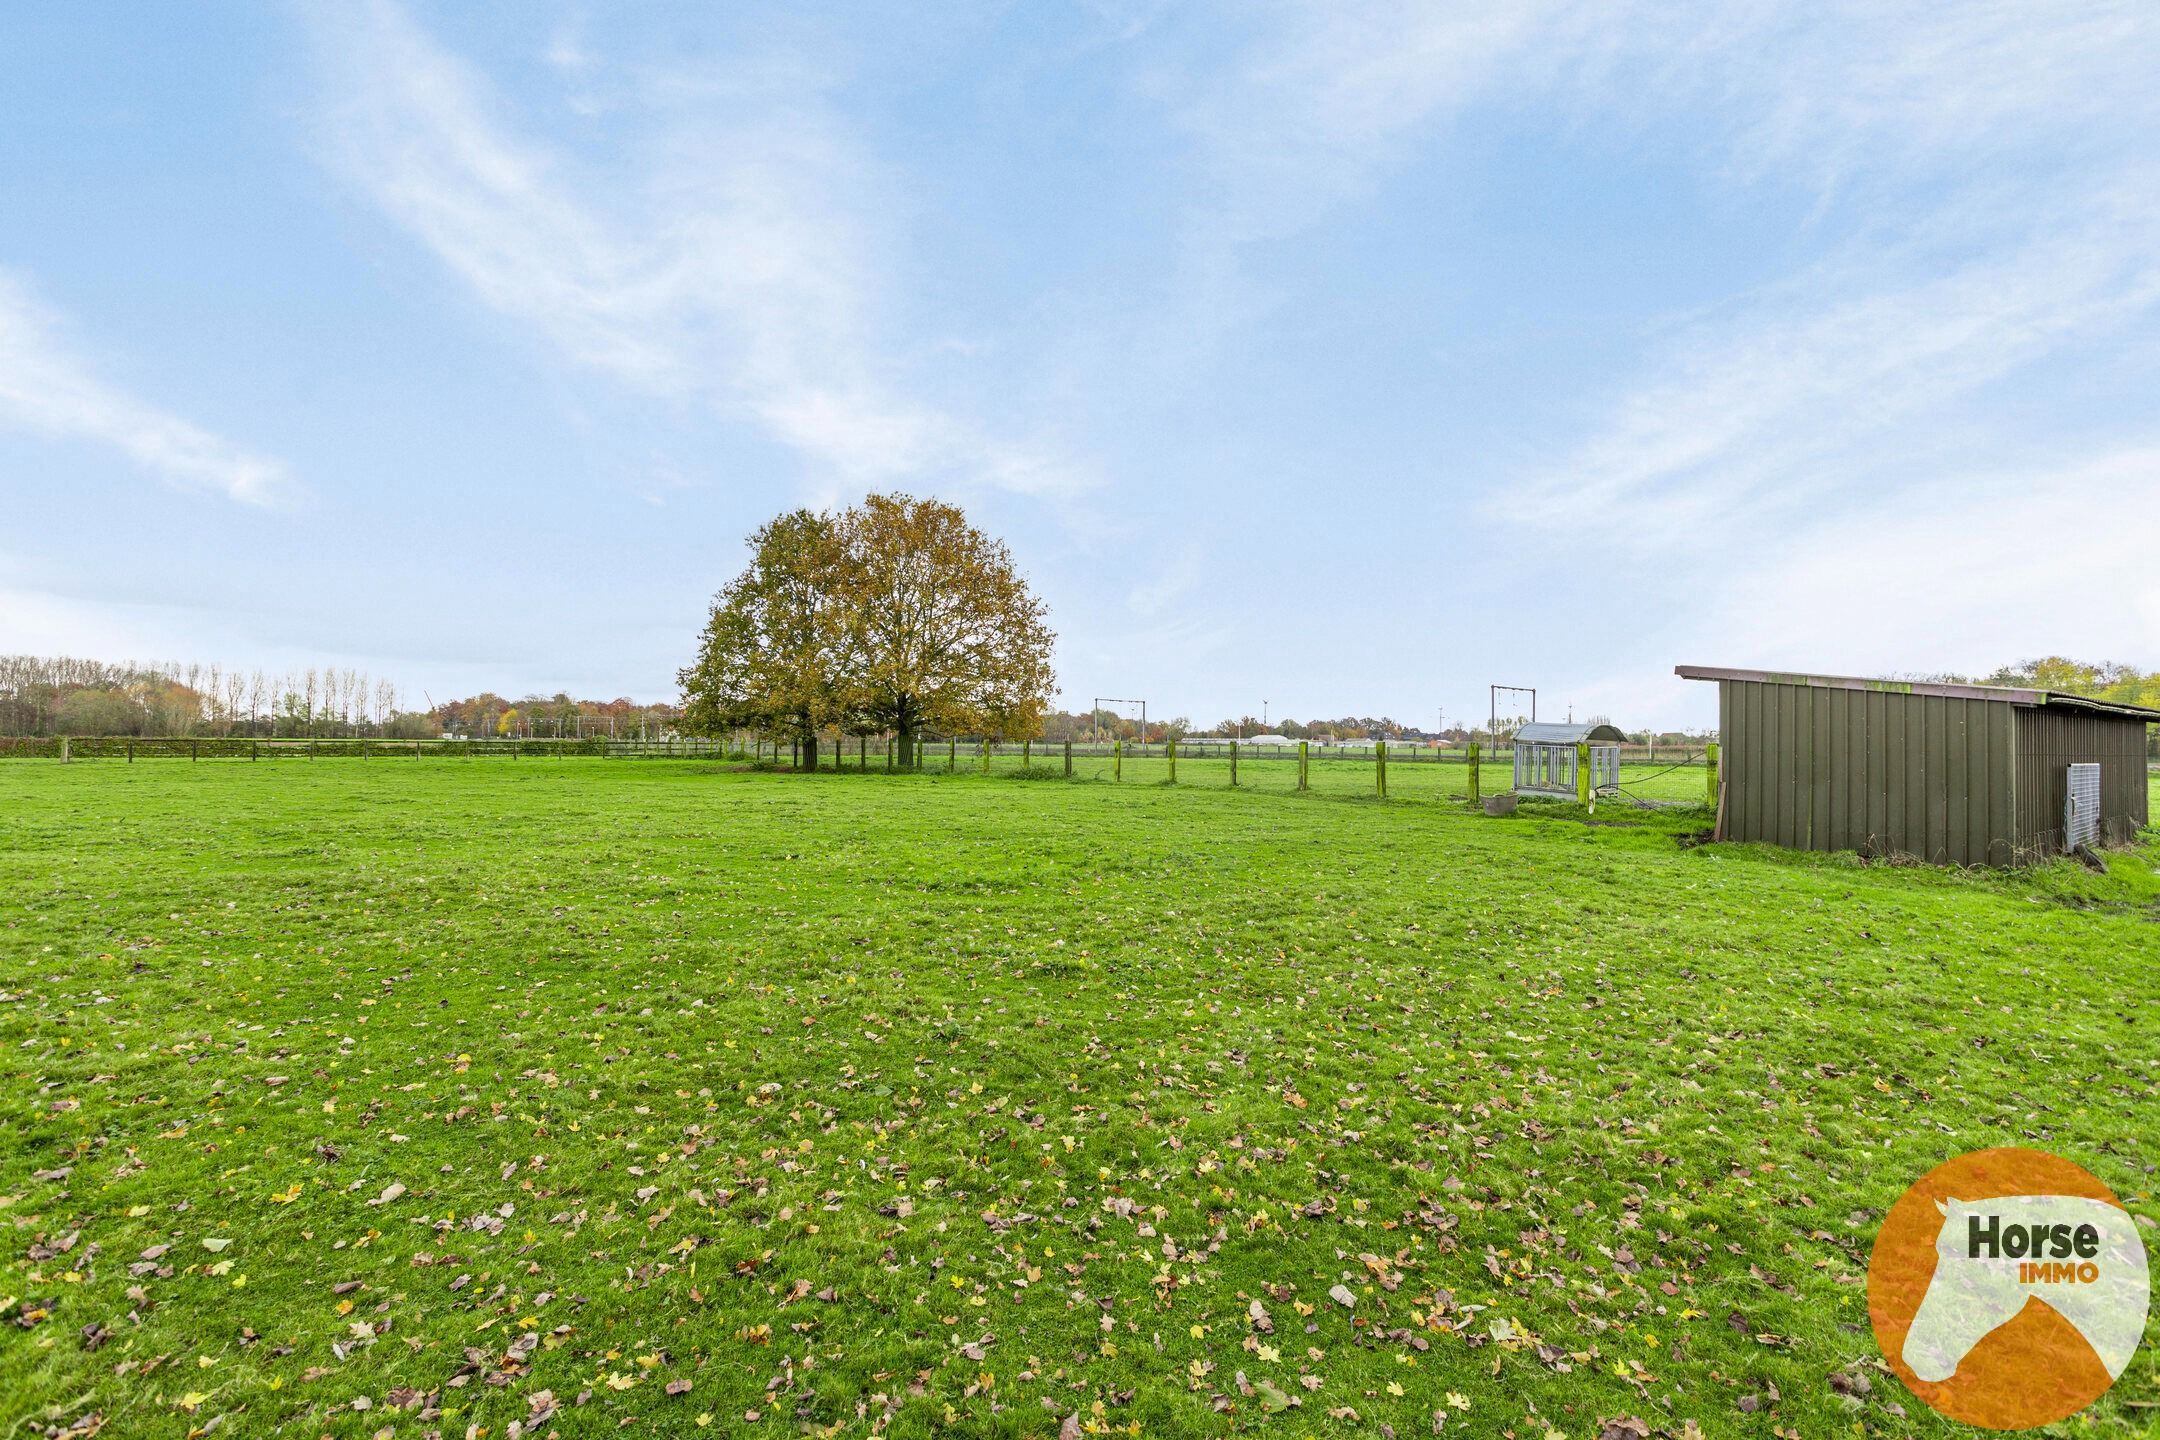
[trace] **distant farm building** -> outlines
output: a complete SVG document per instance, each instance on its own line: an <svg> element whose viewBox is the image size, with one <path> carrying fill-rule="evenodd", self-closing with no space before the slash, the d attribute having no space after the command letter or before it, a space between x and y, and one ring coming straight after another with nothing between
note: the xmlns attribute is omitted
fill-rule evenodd
<svg viewBox="0 0 2160 1440"><path fill-rule="evenodd" d="M2067 852L2081 843L2125 844L2148 819L2145 726L2160 722L2160 711L2044 690L1682 666L1677 675L1719 684L1722 838L1806 849L1906 856L1936 863L2015 865Z"/></svg>
<svg viewBox="0 0 2160 1440"><path fill-rule="evenodd" d="M1243 737L1240 743L1244 745L1261 746L1294 746L1298 743L1295 739L1278 733L1262 732Z"/></svg>

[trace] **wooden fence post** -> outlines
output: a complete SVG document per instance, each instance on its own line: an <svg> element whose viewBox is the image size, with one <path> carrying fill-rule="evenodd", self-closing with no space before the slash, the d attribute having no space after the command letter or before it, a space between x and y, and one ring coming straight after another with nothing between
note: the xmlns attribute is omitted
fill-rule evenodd
<svg viewBox="0 0 2160 1440"><path fill-rule="evenodd" d="M1122 737L1113 741L1114 775L1114 780L1122 780L1122 758L1123 748Z"/></svg>
<svg viewBox="0 0 2160 1440"><path fill-rule="evenodd" d="M956 773L957 742L956 737L949 736L948 743L948 773Z"/></svg>
<svg viewBox="0 0 2160 1440"><path fill-rule="evenodd" d="M1297 788L1301 791L1309 790L1309 742L1301 739L1298 743L1298 773Z"/></svg>
<svg viewBox="0 0 2160 1440"><path fill-rule="evenodd" d="M1166 757L1168 764L1169 784L1176 784L1176 740L1174 736L1166 739Z"/></svg>
<svg viewBox="0 0 2160 1440"><path fill-rule="evenodd" d="M126 741L126 753L128 763L132 764L134 757L134 749L132 737Z"/></svg>
<svg viewBox="0 0 2160 1440"><path fill-rule="evenodd" d="M1032 742L1031 737L1023 737L1023 770L1031 769L1031 748Z"/></svg>
<svg viewBox="0 0 2160 1440"><path fill-rule="evenodd" d="M1706 744L1706 803L1714 807L1718 803L1720 787L1720 748L1717 742L1713 741Z"/></svg>
<svg viewBox="0 0 2160 1440"><path fill-rule="evenodd" d="M1237 739L1232 739L1230 745L1230 784L1233 788L1238 786L1238 763L1239 747Z"/></svg>
<svg viewBox="0 0 2160 1440"><path fill-rule="evenodd" d="M61 736L60 759L63 764L71 763L71 751L70 746L71 736Z"/></svg>
<svg viewBox="0 0 2160 1440"><path fill-rule="evenodd" d="M1468 800L1474 804L1480 800L1480 746L1474 741L1467 745L1468 785Z"/></svg>
<svg viewBox="0 0 2160 1440"><path fill-rule="evenodd" d="M1384 799L1387 793L1386 784L1386 743L1384 739L1376 739L1375 744L1376 766L1376 792L1378 797Z"/></svg>
<svg viewBox="0 0 2160 1440"><path fill-rule="evenodd" d="M1587 742L1578 742L1576 749L1576 790L1578 803L1587 806L1593 806L1591 780L1591 766L1590 747Z"/></svg>
<svg viewBox="0 0 2160 1440"><path fill-rule="evenodd" d="M1068 738L1063 744L1064 777L1070 779L1073 772L1073 742Z"/></svg>
<svg viewBox="0 0 2160 1440"><path fill-rule="evenodd" d="M990 751L988 738L985 738L979 742L980 750L980 772L987 775L990 771Z"/></svg>

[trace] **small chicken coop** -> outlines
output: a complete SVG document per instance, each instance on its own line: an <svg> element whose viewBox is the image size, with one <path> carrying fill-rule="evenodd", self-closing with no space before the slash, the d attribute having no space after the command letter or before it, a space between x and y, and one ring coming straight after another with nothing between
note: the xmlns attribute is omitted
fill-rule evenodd
<svg viewBox="0 0 2160 1440"><path fill-rule="evenodd" d="M1620 744L1626 736L1610 724L1532 723L1521 726L1513 741L1514 789L1519 794L1565 799L1577 799L1579 778L1586 746L1590 794L1605 797L1619 792Z"/></svg>

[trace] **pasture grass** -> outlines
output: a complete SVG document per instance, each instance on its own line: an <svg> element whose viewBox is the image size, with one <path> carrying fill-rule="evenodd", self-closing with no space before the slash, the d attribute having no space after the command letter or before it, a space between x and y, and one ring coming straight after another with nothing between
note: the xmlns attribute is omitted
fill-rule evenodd
<svg viewBox="0 0 2160 1440"><path fill-rule="evenodd" d="M9 1433L405 1435L770 1434L1514 1435L1713 1435L1951 1434L1879 1367L1864 1303L1868 1243L1886 1206L1942 1158L1988 1145L2035 1144L2092 1168L2150 1226L2160 1109L2160 840L2114 856L2109 876L2062 864L2017 875L1892 867L1749 847L1682 845L1704 812L1536 805L1502 821L1448 803L1243 786L747 773L715 765L570 762L15 765L0 770L0 1425ZM2149 1432L2160 1393L2152 1345L2090 1415L2108 1433Z"/></svg>

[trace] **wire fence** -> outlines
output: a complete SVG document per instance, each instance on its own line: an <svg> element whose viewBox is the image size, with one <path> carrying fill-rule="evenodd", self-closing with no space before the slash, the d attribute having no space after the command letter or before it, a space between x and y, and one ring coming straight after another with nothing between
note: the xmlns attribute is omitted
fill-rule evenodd
<svg viewBox="0 0 2160 1440"><path fill-rule="evenodd" d="M916 769L933 774L1059 778L1109 783L1437 799L1497 795L1513 788L1513 750L1481 751L1475 763L1462 748L1321 744L1256 745L1210 740L1150 744L998 742L944 735L923 740ZM1623 747L1619 784L1621 797L1655 804L1709 803L1708 752L1657 746L1658 763L1649 763L1650 747ZM898 767L893 748L874 740L820 761L820 769L889 771Z"/></svg>
<svg viewBox="0 0 2160 1440"><path fill-rule="evenodd" d="M1211 739L1126 745L1120 742L1003 742L936 734L918 738L915 769L918 773L1271 791L1439 799L1501 794L1513 786L1513 751L1505 748L1471 757L1464 748L1347 743L1253 744ZM484 762L587 759L703 760L800 770L809 768L803 746L746 735L735 737L670 737L646 741L617 739L253 739L237 737L64 737L0 738L0 758L109 762L161 761L279 763L321 760ZM1650 803L1700 803L1707 797L1706 753L1663 747L1622 747L1620 795ZM828 739L817 748L817 771L890 774L901 770L896 737L865 735Z"/></svg>

